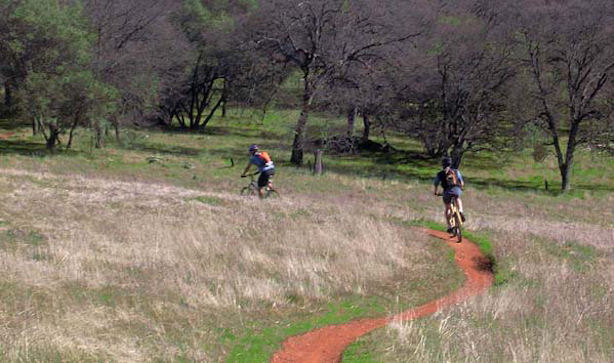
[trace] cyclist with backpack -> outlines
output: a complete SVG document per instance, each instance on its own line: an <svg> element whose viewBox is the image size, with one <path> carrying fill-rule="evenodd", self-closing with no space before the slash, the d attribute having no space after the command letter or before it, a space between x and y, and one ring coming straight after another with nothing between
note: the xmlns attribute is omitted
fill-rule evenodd
<svg viewBox="0 0 614 363"><path fill-rule="evenodd" d="M447 223L449 224L449 221L447 217L450 211L452 197L455 196L458 203L458 208L463 222L465 221L465 217L463 209L463 205L461 200L462 190L464 187L464 182L460 171L451 167L452 163L450 157L444 157L442 160L442 170L437 173L434 182L434 194L438 196L438 188L441 183L443 190L443 199L445 206L445 214ZM448 233L452 233L452 227L448 224Z"/></svg>
<svg viewBox="0 0 614 363"><path fill-rule="evenodd" d="M260 173L258 180L258 190L260 198L264 198L263 188L268 187L272 190L272 177L275 173L275 166L269 155L266 151L260 151L257 145L253 144L248 149L250 158L246 167L241 177L245 177L252 165L255 165L258 169Z"/></svg>

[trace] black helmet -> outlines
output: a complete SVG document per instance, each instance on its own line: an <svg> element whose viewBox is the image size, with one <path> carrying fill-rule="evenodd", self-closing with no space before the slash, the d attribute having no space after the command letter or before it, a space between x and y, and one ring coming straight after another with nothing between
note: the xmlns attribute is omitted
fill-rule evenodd
<svg viewBox="0 0 614 363"><path fill-rule="evenodd" d="M250 146L248 150L250 152L254 152L258 151L259 147L255 144L254 144L250 145Z"/></svg>
<svg viewBox="0 0 614 363"><path fill-rule="evenodd" d="M442 158L441 164L443 168L446 168L451 166L452 165L452 161L450 157L448 156L446 156Z"/></svg>

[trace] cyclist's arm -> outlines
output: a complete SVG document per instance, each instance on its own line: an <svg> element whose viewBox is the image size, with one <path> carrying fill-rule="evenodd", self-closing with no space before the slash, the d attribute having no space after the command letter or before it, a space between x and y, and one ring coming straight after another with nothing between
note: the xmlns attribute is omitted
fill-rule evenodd
<svg viewBox="0 0 614 363"><path fill-rule="evenodd" d="M243 177L246 176L246 175L250 169L252 164L251 165L251 161L248 161L248 163L241 176Z"/></svg>
<svg viewBox="0 0 614 363"><path fill-rule="evenodd" d="M460 171L457 170L457 177L460 183L461 190L462 189L464 189L465 185L462 175L460 172Z"/></svg>

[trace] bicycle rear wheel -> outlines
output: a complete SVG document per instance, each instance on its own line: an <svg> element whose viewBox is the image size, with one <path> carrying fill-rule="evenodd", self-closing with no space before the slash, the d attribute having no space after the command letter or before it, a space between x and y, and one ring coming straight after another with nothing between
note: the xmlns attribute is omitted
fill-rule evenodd
<svg viewBox="0 0 614 363"><path fill-rule="evenodd" d="M280 197L280 195L276 190L272 189L268 189L265 193L265 197L266 199L273 198L271 199L276 199Z"/></svg>
<svg viewBox="0 0 614 363"><path fill-rule="evenodd" d="M452 202L453 204L453 211L454 231L454 235L455 235L457 239L457 243L461 243L462 241L462 231L461 227L462 225L462 221L459 210L457 198L453 198Z"/></svg>

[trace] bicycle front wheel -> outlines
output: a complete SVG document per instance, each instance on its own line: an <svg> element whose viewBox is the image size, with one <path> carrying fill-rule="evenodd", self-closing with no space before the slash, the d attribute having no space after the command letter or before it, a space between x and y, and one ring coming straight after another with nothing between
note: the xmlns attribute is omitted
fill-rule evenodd
<svg viewBox="0 0 614 363"><path fill-rule="evenodd" d="M245 187L241 189L240 195L243 196L251 196L255 195L255 191L250 187Z"/></svg>

